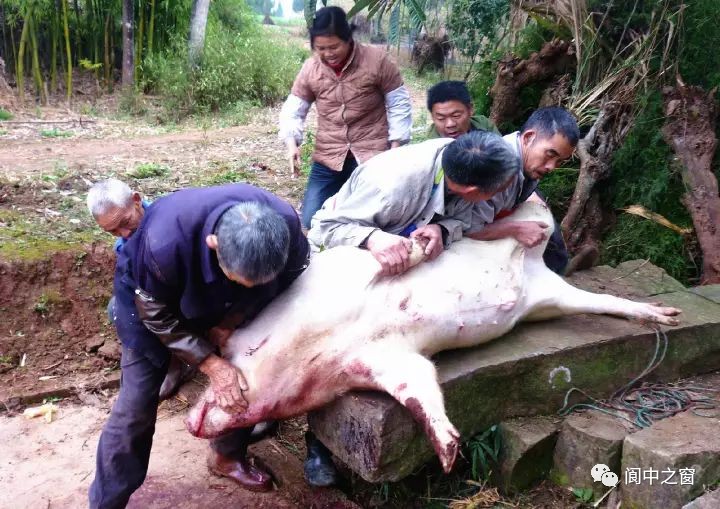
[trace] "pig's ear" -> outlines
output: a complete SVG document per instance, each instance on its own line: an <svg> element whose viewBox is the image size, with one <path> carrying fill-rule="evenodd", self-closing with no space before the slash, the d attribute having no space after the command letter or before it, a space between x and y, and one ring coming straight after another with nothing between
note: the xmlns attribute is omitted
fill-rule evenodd
<svg viewBox="0 0 720 509"><path fill-rule="evenodd" d="M217 236L213 234L206 236L206 243L208 247L212 250L217 250L218 244L217 240Z"/></svg>

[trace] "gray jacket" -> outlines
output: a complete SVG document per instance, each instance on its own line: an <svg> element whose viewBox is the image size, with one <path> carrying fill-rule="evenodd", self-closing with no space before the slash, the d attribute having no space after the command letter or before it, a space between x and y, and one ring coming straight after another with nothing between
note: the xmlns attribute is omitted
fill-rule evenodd
<svg viewBox="0 0 720 509"><path fill-rule="evenodd" d="M394 234L400 234L413 225L418 228L431 222L442 225L447 231L446 246L462 237L463 232L470 228L473 204L453 195L447 195L441 165L442 150L452 139L440 138L398 148L378 154L359 166L336 195L328 199L312 219L308 239L317 248L329 248L339 245L359 246L377 229Z"/></svg>

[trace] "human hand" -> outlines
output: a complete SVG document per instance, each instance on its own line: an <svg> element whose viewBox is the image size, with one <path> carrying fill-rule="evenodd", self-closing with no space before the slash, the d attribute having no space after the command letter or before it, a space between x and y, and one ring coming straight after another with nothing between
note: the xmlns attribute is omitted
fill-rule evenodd
<svg viewBox="0 0 720 509"><path fill-rule="evenodd" d="M210 378L211 391L208 394L208 403L215 403L224 411L228 413L239 413L244 411L249 406L241 391L249 389L246 381L240 370L235 367L226 360L213 354L211 354L197 367Z"/></svg>
<svg viewBox="0 0 720 509"><path fill-rule="evenodd" d="M427 260L433 260L441 254L444 249L441 226L437 224L428 224L413 231L410 237L419 241L425 243L424 253Z"/></svg>
<svg viewBox="0 0 720 509"><path fill-rule="evenodd" d="M380 264L382 269L379 275L397 275L407 271L410 267L410 258L409 254L412 247L412 242L408 239L400 236L387 233L380 230L375 230L369 237L366 244L368 249Z"/></svg>
<svg viewBox="0 0 720 509"><path fill-rule="evenodd" d="M300 149L293 138L286 140L287 156L289 164L291 178L297 178L300 174Z"/></svg>
<svg viewBox="0 0 720 509"><path fill-rule="evenodd" d="M516 240L526 247L531 248L536 246L543 242L546 237L546 230L548 226L546 223L538 221L518 221L513 236Z"/></svg>

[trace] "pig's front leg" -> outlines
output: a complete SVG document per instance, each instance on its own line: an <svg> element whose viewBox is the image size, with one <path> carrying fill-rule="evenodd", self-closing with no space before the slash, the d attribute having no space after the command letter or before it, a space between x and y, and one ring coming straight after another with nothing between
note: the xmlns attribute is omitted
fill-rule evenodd
<svg viewBox="0 0 720 509"><path fill-rule="evenodd" d="M671 307L665 307L658 303L650 303L638 302L605 294L598 294L581 290L567 283L560 277L545 267L533 266L526 275L527 285L527 294L530 311L523 319L527 321L540 320L567 315L584 313L607 314L667 325L675 326L679 323L675 316L681 313L679 309Z"/></svg>
<svg viewBox="0 0 720 509"><path fill-rule="evenodd" d="M435 367L432 362L417 353L397 349L389 349L386 342L383 346L372 346L364 348L352 362L350 372L365 378L373 388L387 392L409 410L417 422L422 425L436 452L446 473L450 471L455 461L459 444L459 433L449 420L445 412L443 397L437 378Z"/></svg>

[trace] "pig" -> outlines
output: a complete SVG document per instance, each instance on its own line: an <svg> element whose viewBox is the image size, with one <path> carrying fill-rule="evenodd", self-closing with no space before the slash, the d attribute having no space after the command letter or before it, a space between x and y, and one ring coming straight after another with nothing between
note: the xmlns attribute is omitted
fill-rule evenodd
<svg viewBox="0 0 720 509"><path fill-rule="evenodd" d="M369 251L344 245L315 254L308 269L283 293L246 326L235 331L221 353L243 372L249 387L243 394L249 405L244 412L232 415L225 412L204 395L190 411L185 424L195 437L213 438L235 427L247 427L263 421L301 415L355 389L385 391L407 408L423 427L446 473L453 467L459 444L459 434L445 413L443 397L431 356L439 351L474 346L502 336L521 320L542 320L575 313L602 313L676 326L679 309L587 292L573 287L543 264L544 243L529 250L511 238L492 241L462 240L454 243L436 259L419 264L400 276L378 278L380 266ZM552 226L552 217L546 205L526 201L507 220L536 220Z"/></svg>

